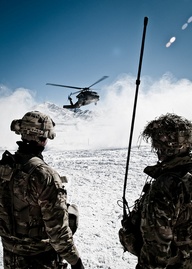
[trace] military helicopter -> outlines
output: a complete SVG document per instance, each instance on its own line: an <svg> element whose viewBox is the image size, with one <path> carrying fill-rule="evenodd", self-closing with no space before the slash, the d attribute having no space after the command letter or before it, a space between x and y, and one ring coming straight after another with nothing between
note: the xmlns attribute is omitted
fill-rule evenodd
<svg viewBox="0 0 192 269"><path fill-rule="evenodd" d="M104 76L88 87L81 88L81 87L70 86L58 84L48 83L45 84L47 85L56 86L70 88L74 89L78 89L80 90L73 93L71 93L68 97L69 102L70 100L70 105L64 105L63 108L72 109L79 108L82 106L89 105L89 104L94 102L95 104L96 105L99 100L99 96L97 92L91 90L90 88L94 85L100 82L108 77L109 76ZM79 100L75 103L73 103L71 96L75 94L77 94L76 98Z"/></svg>

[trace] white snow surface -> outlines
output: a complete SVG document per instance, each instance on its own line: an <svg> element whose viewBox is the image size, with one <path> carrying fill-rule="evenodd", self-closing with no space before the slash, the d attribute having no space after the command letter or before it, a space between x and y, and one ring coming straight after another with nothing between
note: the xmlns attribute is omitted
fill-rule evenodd
<svg viewBox="0 0 192 269"><path fill-rule="evenodd" d="M125 254L119 241L118 232L121 226L122 212L123 214L122 203L123 189L128 149L125 147L118 147L109 143L105 148L103 140L108 135L106 125L103 130L101 125L96 127L97 122L92 119L98 115L92 115L89 111L81 112L75 114L61 110L53 105L49 104L43 104L35 108L46 113L52 117L56 123L56 137L53 141L49 141L45 150L43 153L45 161L52 167L59 172L61 176L67 176L68 180L66 186L68 193L68 202L78 205L80 215L79 224L79 228L74 236L74 240L82 258L85 268L122 269L135 268L136 262L136 257L127 252ZM138 198L147 177L142 170L148 165L155 164L156 160L151 151L150 147L146 145L140 145L139 147L133 146L131 150L131 155L129 165L126 198L130 206L133 205L134 200ZM6 149L13 153L17 149L17 145L10 140L10 143L6 145L0 145L0 154ZM0 247L0 269L3 269L2 260L2 247ZM15 135L15 141L20 140L19 136ZM97 136L93 131L97 130ZM119 133L119 141L122 137ZM91 126L88 130L87 126Z"/></svg>

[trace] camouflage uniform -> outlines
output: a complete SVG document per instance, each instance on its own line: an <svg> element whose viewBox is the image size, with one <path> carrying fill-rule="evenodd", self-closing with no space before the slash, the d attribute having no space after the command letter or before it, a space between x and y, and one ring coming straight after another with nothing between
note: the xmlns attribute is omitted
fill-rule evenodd
<svg viewBox="0 0 192 269"><path fill-rule="evenodd" d="M44 256L51 258L51 252L55 261L56 254L56 250L64 260L65 259L70 263L78 259L78 253L73 241L72 233L68 221L68 214L66 200L66 192L62 185L61 180L57 172L44 163L40 154L36 157L24 153L22 148L22 152L18 151L15 155L16 164L13 175L10 181L1 180L0 185L0 234L2 238L3 247L6 251L6 257L4 254L5 267L7 263L9 251L12 260L13 258L12 253L19 255L13 262L26 261L22 258L17 258L21 255L26 256L30 256L44 253ZM25 148L27 153L27 145L20 141L20 146ZM24 268L15 264L13 268Z"/></svg>
<svg viewBox="0 0 192 269"><path fill-rule="evenodd" d="M120 241L125 249L138 257L138 262L136 269L192 269L192 157L191 153L192 145L192 123L186 119L174 114L166 114L150 122L145 128L142 134L146 141L151 140L152 149L157 153L158 161L156 165L146 167L144 171L152 179L144 187L143 194L135 203L134 209L125 216L122 222L122 227L119 232Z"/></svg>
<svg viewBox="0 0 192 269"><path fill-rule="evenodd" d="M178 157L172 161L159 164L153 167L148 167L144 170L148 175L153 177L154 180L142 204L141 217L141 230L143 241L143 245L139 257L139 265L144 269L156 269L171 268L188 269L192 268L192 197L192 156L186 156L184 157Z"/></svg>
<svg viewBox="0 0 192 269"><path fill-rule="evenodd" d="M3 260L5 269L40 269L67 268L67 264L65 268L63 264L63 267L59 267L57 260L56 254L53 250L38 254L39 255L29 256L24 256L16 254L5 249L4 248L3 253L4 258Z"/></svg>
<svg viewBox="0 0 192 269"><path fill-rule="evenodd" d="M41 269L46 268L50 269L57 268L66 268L61 266L61 260L65 260L70 264L76 264L79 260L80 266L76 268L84 268L79 257L79 254L74 244L72 232L69 226L68 210L66 200L66 191L63 185L59 174L46 164L43 160L42 152L44 148L40 142L44 141L38 133L38 138L39 142L32 140L32 141L25 140L18 142L19 148L15 155L10 155L6 151L0 163L0 235L2 240L4 260L4 269ZM18 131L21 124L17 119L11 128ZM39 114L31 113L36 119L36 115L44 131L45 127L42 122L42 117L39 118ZM35 132L40 132L33 127L34 136L35 138ZM29 137L29 132L25 130L27 136ZM46 134L42 130L42 136Z"/></svg>

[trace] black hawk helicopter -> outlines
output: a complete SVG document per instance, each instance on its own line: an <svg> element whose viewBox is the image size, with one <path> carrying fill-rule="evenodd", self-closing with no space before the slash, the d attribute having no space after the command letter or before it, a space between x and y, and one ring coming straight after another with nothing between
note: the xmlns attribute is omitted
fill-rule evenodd
<svg viewBox="0 0 192 269"><path fill-rule="evenodd" d="M82 106L89 105L89 104L94 102L95 104L96 105L99 100L99 96L97 92L91 90L90 88L94 85L100 82L108 77L109 76L103 76L103 77L88 87L81 88L81 87L70 86L57 84L50 83L46 83L46 85L56 86L70 88L74 89L78 89L80 90L73 93L71 93L68 97L69 102L70 100L70 105L64 105L63 108L72 109L76 108L80 108ZM71 96L72 95L77 93L79 94L75 97L79 100L75 103L73 103Z"/></svg>

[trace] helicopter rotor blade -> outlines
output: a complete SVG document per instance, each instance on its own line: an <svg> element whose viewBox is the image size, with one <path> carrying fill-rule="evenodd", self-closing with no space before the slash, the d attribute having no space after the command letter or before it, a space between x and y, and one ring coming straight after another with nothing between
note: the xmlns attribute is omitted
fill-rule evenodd
<svg viewBox="0 0 192 269"><path fill-rule="evenodd" d="M48 83L45 84L47 85L56 86L70 88L82 90L83 88L80 87L70 86L58 84Z"/></svg>
<svg viewBox="0 0 192 269"><path fill-rule="evenodd" d="M88 89L94 85L98 83L107 78L109 77L107 76L103 76L103 77L88 87L87 86Z"/></svg>
<svg viewBox="0 0 192 269"><path fill-rule="evenodd" d="M104 76L98 80L94 83L88 87L83 87L85 88L81 87L78 87L65 85L59 84L50 83L46 83L46 85L56 86L68 88L76 89L80 90L72 94L75 94L81 91L85 91L91 89L89 88L96 84L107 78L108 78L108 76Z"/></svg>
<svg viewBox="0 0 192 269"><path fill-rule="evenodd" d="M71 93L70 95L72 95L76 94L85 90L85 88L81 88L81 90Z"/></svg>

